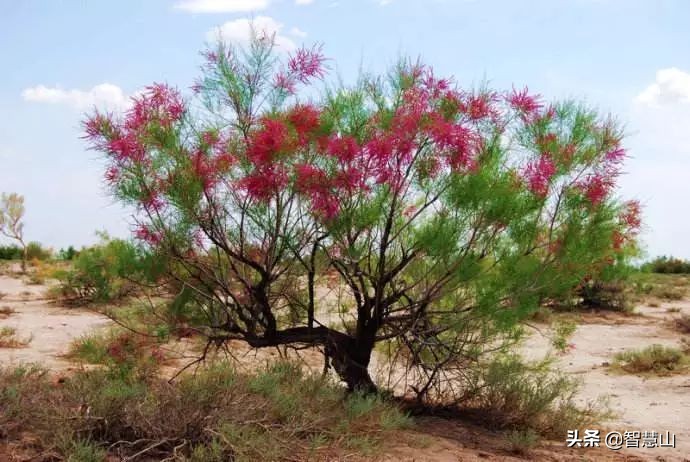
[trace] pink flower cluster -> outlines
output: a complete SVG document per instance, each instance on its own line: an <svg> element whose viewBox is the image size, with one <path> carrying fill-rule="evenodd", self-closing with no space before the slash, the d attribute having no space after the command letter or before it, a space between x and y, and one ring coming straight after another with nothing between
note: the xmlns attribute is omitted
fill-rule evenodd
<svg viewBox="0 0 690 462"><path fill-rule="evenodd" d="M275 161L278 154L287 147L288 133L288 128L284 122L280 120L265 118L262 122L262 128L253 134L247 149L247 156L254 166L264 167L269 165Z"/></svg>
<svg viewBox="0 0 690 462"><path fill-rule="evenodd" d="M320 46L315 46L310 49L302 47L293 55L289 59L287 64L289 71L297 81L307 84L312 78L323 78L325 74L325 69L324 67L325 59Z"/></svg>
<svg viewBox="0 0 690 462"><path fill-rule="evenodd" d="M330 187L331 182L324 171L312 165L301 164L296 166L296 178L298 191L305 193L309 197L313 211L328 220L333 218L338 214L339 208L339 202L338 198L332 191Z"/></svg>
<svg viewBox="0 0 690 462"><path fill-rule="evenodd" d="M608 197L615 187L617 178L620 174L621 165L626 156L626 152L619 144L620 140L609 138L610 148L605 153L601 162L596 168L584 181L580 182L579 186L590 203L595 206L600 204ZM604 134L606 134L608 129L604 127ZM605 139L604 143L608 142Z"/></svg>
<svg viewBox="0 0 690 462"><path fill-rule="evenodd" d="M288 175L284 168L275 166L268 166L255 171L242 178L239 182L239 186L245 190L249 196L255 199L263 201L267 201L281 190L284 189L288 182Z"/></svg>
<svg viewBox="0 0 690 462"><path fill-rule="evenodd" d="M530 95L527 86L521 90L516 90L514 87L512 92L506 96L506 100L513 109L519 112L521 116L527 120L533 120L539 113L543 106L543 104L540 99L539 95Z"/></svg>
<svg viewBox="0 0 690 462"><path fill-rule="evenodd" d="M108 170L106 179L111 182L120 176L118 169L128 165L146 163L147 148L143 139L152 127L157 127L168 130L175 123L181 120L186 110L183 100L177 90L165 84L155 84L147 88L142 95L133 99L133 106L126 112L123 122L115 121L112 116L97 112L85 122L85 136L91 143L93 148L105 151L115 160L115 165Z"/></svg>
<svg viewBox="0 0 690 462"><path fill-rule="evenodd" d="M127 113L124 124L125 129L136 132L145 129L149 123L153 123L167 129L174 123L181 119L186 109L180 94L177 90L165 84L155 84L146 88L144 94L138 97L133 98L133 106Z"/></svg>
<svg viewBox="0 0 690 462"><path fill-rule="evenodd" d="M478 149L480 142L479 136L470 129L462 125L450 122L438 117L434 117L428 129L429 134L441 150L446 153L448 163L452 169L457 171L472 165L474 155Z"/></svg>
<svg viewBox="0 0 690 462"><path fill-rule="evenodd" d="M583 191L585 196L592 205L596 206L603 202L615 185L614 178L608 175L604 172L597 172L588 176L588 177L580 186Z"/></svg>
<svg viewBox="0 0 690 462"><path fill-rule="evenodd" d="M548 192L550 183L552 178L556 172L556 167L551 157L547 154L542 154L538 159L527 164L523 174L529 189L535 194L541 197L545 197Z"/></svg>
<svg viewBox="0 0 690 462"><path fill-rule="evenodd" d="M108 184L114 185L121 181L127 171L149 169L150 161L148 154L152 146L156 147L161 133L170 129L184 117L186 107L178 91L165 84L155 84L146 88L141 95L132 99L132 106L125 114L123 120L117 120L111 115L97 112L84 123L85 137L91 144L93 148L106 152L112 161L105 173L105 179ZM158 188L162 184L152 171L151 176L147 178L149 185L141 194L139 205L150 214L160 212L166 205ZM148 242L158 241L158 237L147 229L141 227L136 234Z"/></svg>
<svg viewBox="0 0 690 462"><path fill-rule="evenodd" d="M162 234L158 231L149 226L143 225L139 225L135 230L135 238L136 238L145 242L152 245L156 245L160 243L163 238Z"/></svg>
<svg viewBox="0 0 690 462"><path fill-rule="evenodd" d="M253 133L249 141L246 154L255 170L239 181L239 186L245 190L250 197L259 200L267 200L287 185L288 175L284 166L280 161L279 154L290 149L289 128L282 120L265 118L260 129Z"/></svg>
<svg viewBox="0 0 690 462"><path fill-rule="evenodd" d="M311 48L302 47L289 57L287 64L287 69L277 73L274 77L273 85L277 89L289 95L295 94L298 83L307 84L316 79L320 79L324 77L326 72L325 65L326 59L320 46L315 46Z"/></svg>

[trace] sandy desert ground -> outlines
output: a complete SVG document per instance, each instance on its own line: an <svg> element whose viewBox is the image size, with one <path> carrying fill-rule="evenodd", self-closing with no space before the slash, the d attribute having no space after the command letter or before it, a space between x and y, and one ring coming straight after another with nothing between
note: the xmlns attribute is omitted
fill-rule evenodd
<svg viewBox="0 0 690 462"><path fill-rule="evenodd" d="M527 460L636 460L677 461L690 460L690 375L673 375L666 377L646 377L612 372L607 366L616 352L632 348L640 348L652 344L679 345L681 335L670 327L671 318L684 312L690 315L690 300L684 300L655 306L638 306L637 315L629 316L614 314L582 315L578 328L571 340L575 347L557 359L562 370L581 378L584 383L578 398L584 402L606 395L616 415L614 419L604 423L604 429L623 432L630 430L670 432L676 435L676 448L630 449L621 452L608 450L566 449L563 442L548 443L528 456ZM78 366L62 357L72 340L82 335L109 326L110 320L92 311L57 306L45 298L46 285L28 285L16 276L2 275L0 279L0 308L9 307L15 312L0 321L0 327L14 327L19 338L31 340L24 348L0 348L0 364L4 366L26 362L39 362L60 374ZM385 454L384 460L433 461L524 460L509 454L500 436L467 422L451 422L442 419L424 418L419 425L423 430L401 432L400 444ZM524 347L525 355L534 358L542 357L550 348L548 339L535 332ZM680 308L680 312L668 313L668 307Z"/></svg>

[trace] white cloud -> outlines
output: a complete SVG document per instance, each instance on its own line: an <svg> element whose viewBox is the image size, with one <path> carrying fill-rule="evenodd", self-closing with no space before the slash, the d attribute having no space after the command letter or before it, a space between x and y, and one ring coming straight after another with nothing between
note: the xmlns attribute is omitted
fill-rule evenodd
<svg viewBox="0 0 690 462"><path fill-rule="evenodd" d="M386 6L392 3L394 1L392 0L378 0L379 5L384 6Z"/></svg>
<svg viewBox="0 0 690 462"><path fill-rule="evenodd" d="M685 72L677 68L673 67L656 71L656 80L646 88L635 98L635 102L640 104L657 105L671 104L681 102L690 103L690 73Z"/></svg>
<svg viewBox="0 0 690 462"><path fill-rule="evenodd" d="M65 104L78 109L87 109L94 106L105 107L112 109L121 109L125 107L129 104L129 99L120 87L109 83L102 83L95 86L88 90L72 89L68 90L57 87L48 87L41 85L25 89L22 93L23 100L33 102L55 104Z"/></svg>
<svg viewBox="0 0 690 462"><path fill-rule="evenodd" d="M207 32L206 37L208 41L213 42L220 38L230 43L245 45L249 42L252 28L258 33L269 37L274 36L275 43L277 48L283 51L290 51L295 49L296 45L293 40L286 36L281 34L284 25L271 17L263 16L258 16L252 20L245 18L229 21L218 27ZM293 27L293 34L295 29Z"/></svg>
<svg viewBox="0 0 690 462"><path fill-rule="evenodd" d="M314 0L295 0L295 4L298 5L307 5L313 3Z"/></svg>
<svg viewBox="0 0 690 462"><path fill-rule="evenodd" d="M294 27L290 29L290 34L296 37L303 38L307 36L307 33L296 27Z"/></svg>
<svg viewBox="0 0 690 462"><path fill-rule="evenodd" d="M223 13L246 12L256 11L265 9L269 6L270 0L185 0L177 3L174 8L194 13Z"/></svg>

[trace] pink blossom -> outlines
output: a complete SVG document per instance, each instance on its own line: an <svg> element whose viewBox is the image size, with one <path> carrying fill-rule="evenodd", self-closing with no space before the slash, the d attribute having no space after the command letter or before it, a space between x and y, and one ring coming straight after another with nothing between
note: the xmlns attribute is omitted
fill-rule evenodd
<svg viewBox="0 0 690 462"><path fill-rule="evenodd" d="M217 132L213 130L203 131L201 138L203 143L207 146L212 148L216 146L220 142L220 138Z"/></svg>
<svg viewBox="0 0 690 462"><path fill-rule="evenodd" d="M334 186L351 194L357 190L365 190L366 188L364 176L357 168L349 167L336 173L335 177L333 179L333 184Z"/></svg>
<svg viewBox="0 0 690 462"><path fill-rule="evenodd" d="M520 111L525 116L530 117L536 114L541 109L543 105L540 101L539 95L529 95L527 86L524 89L519 91L514 88L511 94L506 97L507 101L513 109Z"/></svg>
<svg viewBox="0 0 690 462"><path fill-rule="evenodd" d="M640 201L632 200L625 203L623 211L621 213L620 218L623 224L629 232L633 232L634 233L639 232L641 225L641 206L639 202Z"/></svg>
<svg viewBox="0 0 690 462"><path fill-rule="evenodd" d="M595 206L601 203L608 195L614 184L613 178L600 172L598 172L589 176L585 181L580 184L580 186L590 203Z"/></svg>
<svg viewBox="0 0 690 462"><path fill-rule="evenodd" d="M158 213L164 208L165 204L163 200L156 191L151 191L141 202L142 207L149 213Z"/></svg>
<svg viewBox="0 0 690 462"><path fill-rule="evenodd" d="M282 72L275 75L273 83L274 87L290 95L296 94L296 83L295 79Z"/></svg>
<svg viewBox="0 0 690 462"><path fill-rule="evenodd" d="M340 204L338 198L332 194L315 194L312 198L312 206L315 213L322 215L325 220L330 220L336 217L340 210Z"/></svg>
<svg viewBox="0 0 690 462"><path fill-rule="evenodd" d="M230 169L237 161L236 157L228 153L223 152L219 154L214 158L213 162L213 170L220 174L229 171Z"/></svg>
<svg viewBox="0 0 690 462"><path fill-rule="evenodd" d="M471 162L473 152L476 146L476 137L472 130L459 124L447 122L437 117L433 121L429 128L430 136L437 144L441 149L446 151L448 163L452 169L457 170L468 167Z"/></svg>
<svg viewBox="0 0 690 462"><path fill-rule="evenodd" d="M605 161L606 161L612 164L619 164L625 159L626 155L626 150L619 146L617 146L605 153Z"/></svg>
<svg viewBox="0 0 690 462"><path fill-rule="evenodd" d="M271 163L275 155L284 148L288 134L287 128L282 121L267 118L263 120L261 129L254 133L248 147L247 154L248 159L256 166L263 166Z"/></svg>
<svg viewBox="0 0 690 462"><path fill-rule="evenodd" d="M427 71L423 82L424 86L433 98L437 98L450 89L450 81L447 79L436 79L431 69L427 69Z"/></svg>
<svg viewBox="0 0 690 462"><path fill-rule="evenodd" d="M107 148L118 161L132 161L137 163L141 162L145 158L146 150L144 145L140 143L135 134L130 132L123 136L112 139L107 143Z"/></svg>
<svg viewBox="0 0 690 462"><path fill-rule="evenodd" d="M111 184L115 183L119 180L121 173L119 168L115 166L111 166L106 169L106 171L104 177L107 182Z"/></svg>
<svg viewBox="0 0 690 462"><path fill-rule="evenodd" d="M497 96L492 93L484 93L477 95L469 95L465 105L465 110L470 120L475 121L496 115L496 111L493 105Z"/></svg>
<svg viewBox="0 0 690 462"><path fill-rule="evenodd" d="M313 78L323 78L325 74L324 64L325 59L320 46L315 46L310 49L302 47L293 55L288 59L288 69L297 81L307 84Z"/></svg>
<svg viewBox="0 0 690 462"><path fill-rule="evenodd" d="M178 91L167 85L158 83L146 88L145 92L139 97L133 98L134 103L132 107L127 113L124 125L127 130L138 131L144 128L151 123L156 123L163 127L168 128L175 122L179 121L185 111L185 105Z"/></svg>
<svg viewBox="0 0 690 462"><path fill-rule="evenodd" d="M212 187L216 184L218 177L217 172L207 156L201 149L197 149L192 156L192 164L194 173L199 179L205 192L209 192Z"/></svg>
<svg viewBox="0 0 690 462"><path fill-rule="evenodd" d="M320 120L320 113L314 106L306 104L301 104L296 106L288 113L287 118L297 132L299 144L303 145L309 141L310 137L319 126Z"/></svg>
<svg viewBox="0 0 690 462"><path fill-rule="evenodd" d="M191 87L192 92L195 94L199 94L204 88L205 87L203 81L199 79L196 79Z"/></svg>
<svg viewBox="0 0 690 462"><path fill-rule="evenodd" d="M217 52L210 50L204 50L201 54L208 63L215 64L218 60L218 56Z"/></svg>
<svg viewBox="0 0 690 462"><path fill-rule="evenodd" d="M329 154L343 162L350 162L358 155L359 149L357 142L353 137L347 135L345 136L334 136L329 138L326 149Z"/></svg>
<svg viewBox="0 0 690 462"><path fill-rule="evenodd" d="M103 149L107 144L106 138L111 135L115 124L111 116L97 112L92 116L90 117L83 123L85 134L84 138L90 141L93 148L98 149Z"/></svg>
<svg viewBox="0 0 690 462"><path fill-rule="evenodd" d="M297 176L297 188L302 191L311 191L315 189L323 188L327 183L327 177L325 172L319 168L312 165L300 164L295 167L295 171Z"/></svg>
<svg viewBox="0 0 690 462"><path fill-rule="evenodd" d="M135 231L135 237L140 240L152 245L156 245L160 243L163 237L161 233L155 230L148 226L144 225L139 225Z"/></svg>
<svg viewBox="0 0 690 462"><path fill-rule="evenodd" d="M548 155L541 155L537 161L530 162L527 166L524 172L524 176L527 182L529 189L536 195L543 197L548 193L549 184L556 171L555 165L552 160Z"/></svg>
<svg viewBox="0 0 690 462"><path fill-rule="evenodd" d="M393 141L392 137L381 134L380 136L376 136L368 142L366 143L365 148L370 157L380 164L386 164L393 154Z"/></svg>
<svg viewBox="0 0 690 462"><path fill-rule="evenodd" d="M248 175L239 182L239 186L246 191L249 197L256 200L263 201L267 201L281 190L285 188L288 179L284 170L271 166L256 171Z"/></svg>

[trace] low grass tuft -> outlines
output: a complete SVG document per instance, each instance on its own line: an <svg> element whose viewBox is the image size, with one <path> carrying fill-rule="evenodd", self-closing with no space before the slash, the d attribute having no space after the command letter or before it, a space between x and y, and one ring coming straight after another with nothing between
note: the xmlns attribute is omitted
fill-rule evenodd
<svg viewBox="0 0 690 462"><path fill-rule="evenodd" d="M580 383L560 372L552 370L552 360L548 359L536 362L526 362L517 355L500 355L482 368L481 376L474 391L473 406L481 411L482 415L492 426L521 431L531 430L545 437L559 437L569 429L583 428L607 417L609 413L605 402L599 400L581 408L574 400Z"/></svg>
<svg viewBox="0 0 690 462"><path fill-rule="evenodd" d="M348 395L340 386L323 376L305 373L294 363L276 363L253 375L238 374L229 363L221 362L201 368L195 375L184 375L177 382L169 383L151 373L143 374L133 370L123 370L112 365L96 369L78 371L56 387L45 372L38 369L0 369L0 408L7 411L0 414L0 433L9 442L21 444L23 435L32 434L31 449L37 452L53 450L59 460L100 461L106 456L112 459L125 459L139 453L142 460L201 461L232 461L334 460L344 453L357 452L367 457L376 454L387 435L410 423L410 419L392 402L377 396Z"/></svg>
<svg viewBox="0 0 690 462"><path fill-rule="evenodd" d="M519 455L526 455L539 444L541 437L536 431L528 428L524 430L512 430L506 434L506 438L510 446L512 452Z"/></svg>
<svg viewBox="0 0 690 462"><path fill-rule="evenodd" d="M666 375L673 372L679 372L685 370L690 364L690 359L684 352L677 348L663 346L658 344L655 344L643 349L624 351L615 355L612 366L617 369L630 373L651 373L659 375Z"/></svg>
<svg viewBox="0 0 690 462"><path fill-rule="evenodd" d="M22 339L17 336L16 329L12 327L0 327L0 348L22 348L26 346L30 343L30 339Z"/></svg>

